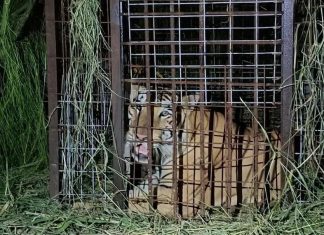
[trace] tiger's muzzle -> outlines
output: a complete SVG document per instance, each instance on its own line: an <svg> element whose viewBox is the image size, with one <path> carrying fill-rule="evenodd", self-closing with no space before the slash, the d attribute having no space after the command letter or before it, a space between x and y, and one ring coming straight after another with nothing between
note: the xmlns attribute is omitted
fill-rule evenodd
<svg viewBox="0 0 324 235"><path fill-rule="evenodd" d="M149 153L149 149L148 145L147 138L146 136L141 136L137 135L137 140L134 144L133 147L132 156L135 162L142 164L148 164L150 155L152 156L152 164L157 164L156 160L159 159L160 152L159 149L159 145L158 143L154 143L152 147L152 153Z"/></svg>

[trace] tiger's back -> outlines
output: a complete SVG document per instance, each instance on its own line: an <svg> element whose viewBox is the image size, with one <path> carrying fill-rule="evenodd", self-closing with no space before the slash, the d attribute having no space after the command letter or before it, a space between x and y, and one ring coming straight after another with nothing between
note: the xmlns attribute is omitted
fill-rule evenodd
<svg viewBox="0 0 324 235"><path fill-rule="evenodd" d="M234 122L232 126L233 133L231 139L226 133L224 114L218 112L204 111L204 127L201 133L200 110L189 110L189 114L187 120L184 124L184 130L193 130L195 133L188 133L182 143L181 155L178 148L177 165L177 175L182 177L178 179L178 195L178 209L185 218L191 217L197 214L202 206L208 207L219 206L238 206L242 204L248 204L255 203L262 204L266 200L270 201L278 198L281 187L280 168L280 161L277 156L273 156L270 150L269 144L263 135L258 134L255 138L252 128L245 128L241 130ZM162 199L167 203L159 203L157 207L158 211L169 216L173 213L172 198L172 190L169 183L168 187L158 187L157 194L157 200ZM271 134L272 149L280 150L280 137L274 130ZM160 179L160 185L164 185L164 181L171 182L171 173L168 178ZM257 167L254 168L254 161L257 161ZM255 153L255 144L257 144L257 153ZM211 119L213 119L212 130L211 127ZM170 171L172 161L170 161L169 169Z"/></svg>

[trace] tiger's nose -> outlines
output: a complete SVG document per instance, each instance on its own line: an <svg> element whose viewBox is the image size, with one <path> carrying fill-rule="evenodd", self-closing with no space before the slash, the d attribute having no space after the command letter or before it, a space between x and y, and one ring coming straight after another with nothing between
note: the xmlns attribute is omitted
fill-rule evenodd
<svg viewBox="0 0 324 235"><path fill-rule="evenodd" d="M136 138L141 141L143 141L147 140L147 136L146 135L136 134Z"/></svg>

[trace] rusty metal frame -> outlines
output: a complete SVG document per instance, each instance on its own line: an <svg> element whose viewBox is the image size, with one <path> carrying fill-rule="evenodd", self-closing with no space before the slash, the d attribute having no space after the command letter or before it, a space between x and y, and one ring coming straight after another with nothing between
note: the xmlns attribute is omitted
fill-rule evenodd
<svg viewBox="0 0 324 235"><path fill-rule="evenodd" d="M48 133L49 155L49 172L50 176L49 183L49 189L50 197L57 198L59 194L59 173L58 136L58 113L56 109L57 107L57 70L56 45L55 22L55 0L45 0L45 16L46 26L47 58L47 78L48 100L48 106L49 122Z"/></svg>
<svg viewBox="0 0 324 235"><path fill-rule="evenodd" d="M125 164L122 158L123 154L124 139L123 138L123 121L123 110L124 100L122 99L123 95L122 77L121 59L122 61L121 50L121 36L120 32L121 28L120 13L120 0L112 0L110 3L111 36L112 62L111 61L112 89L113 90L111 99L112 105L112 118L114 133L114 140L117 152L117 156L114 156L113 163L113 167L115 170L113 176L113 180L115 188L115 197L114 199L120 208L125 208L126 204L125 203L126 194L125 190L124 181L122 177L125 171Z"/></svg>
<svg viewBox="0 0 324 235"><path fill-rule="evenodd" d="M285 158L293 156L293 139L291 138L292 134L292 107L293 85L293 53L294 31L294 5L295 1L291 0L285 0L283 3L282 29L282 62L281 60L282 68L282 81L281 104L281 142L283 143L282 148L283 155L282 159L282 163L285 167L289 167L289 161ZM285 182L285 174L281 174L282 176L282 186Z"/></svg>

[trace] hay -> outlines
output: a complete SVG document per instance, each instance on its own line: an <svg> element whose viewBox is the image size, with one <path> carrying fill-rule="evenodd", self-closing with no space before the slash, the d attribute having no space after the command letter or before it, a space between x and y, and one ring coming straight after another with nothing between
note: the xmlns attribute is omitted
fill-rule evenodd
<svg viewBox="0 0 324 235"><path fill-rule="evenodd" d="M299 182L299 187L310 199L315 195L310 193L321 183L318 178L324 174L323 166L324 146L324 56L324 40L323 36L324 30L324 11L323 7L324 1L320 0L309 0L307 1L298 1L298 11L299 15L303 16L302 22L298 22L295 35L295 74L294 85L295 89L294 100L294 111L296 123L296 128L301 137L298 159L296 163L296 168L300 173L298 178Z"/></svg>
<svg viewBox="0 0 324 235"><path fill-rule="evenodd" d="M29 174L26 172L29 177L25 177L16 188L19 192L16 196L14 201L8 201L5 197L0 197L0 234L118 234L234 234L321 234L324 230L324 194L321 195L316 203L310 203L294 204L288 207L275 210L270 213L263 215L257 213L251 209L251 213L240 215L237 217L229 217L226 213L219 211L209 218L183 221L174 220L165 218L157 214L127 216L111 205L103 202L98 208L89 210L74 209L70 206L64 205L56 202L49 199L46 185L48 178L47 172L43 171L35 175ZM11 174L23 174L19 169Z"/></svg>

